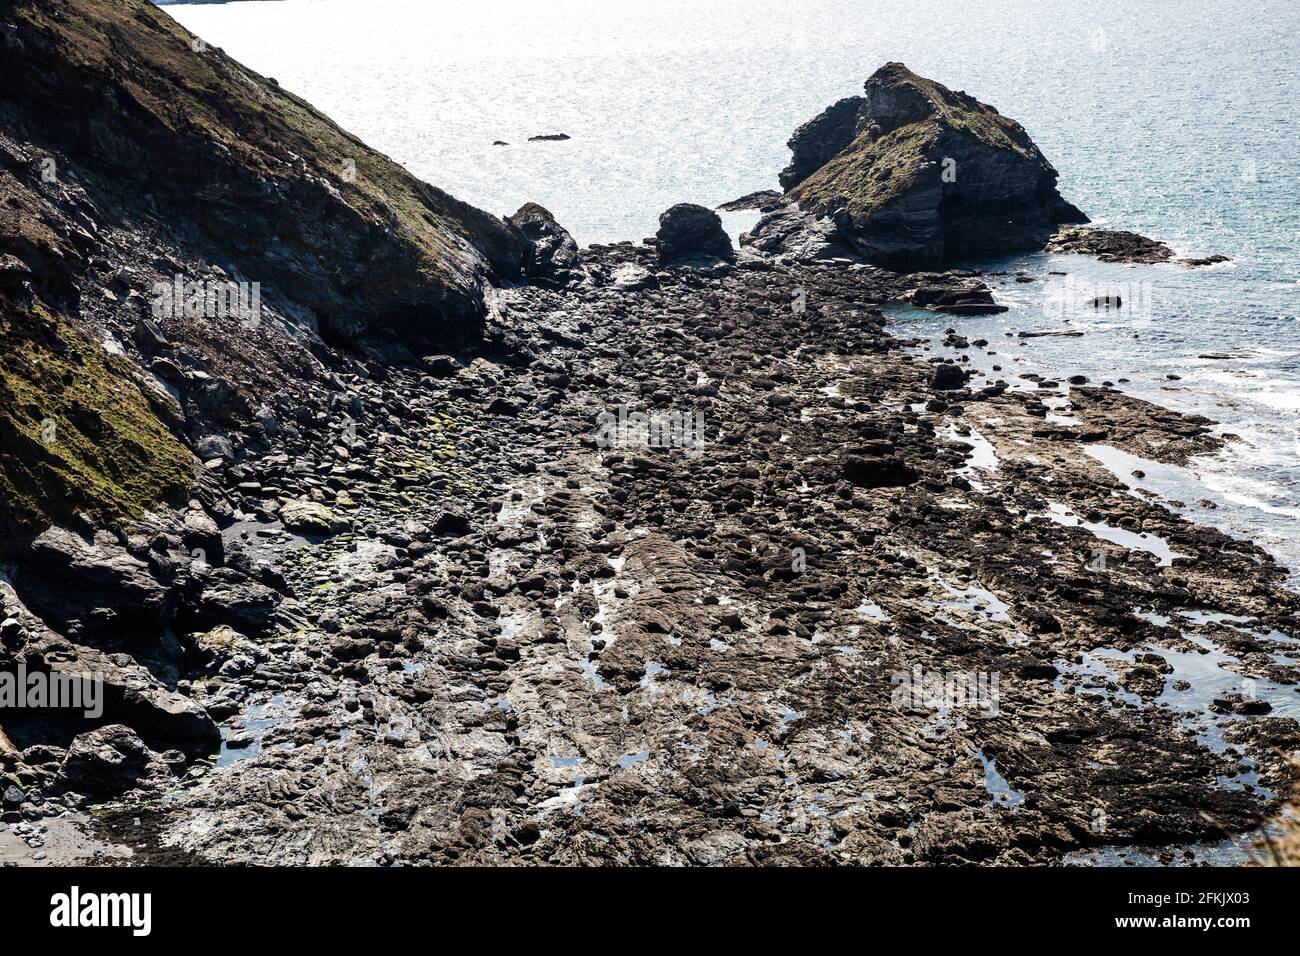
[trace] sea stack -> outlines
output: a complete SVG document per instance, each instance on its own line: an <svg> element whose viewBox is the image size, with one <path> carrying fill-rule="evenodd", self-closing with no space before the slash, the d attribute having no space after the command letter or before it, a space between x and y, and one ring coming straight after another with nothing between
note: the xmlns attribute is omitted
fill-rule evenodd
<svg viewBox="0 0 1300 956"><path fill-rule="evenodd" d="M968 95L919 76L894 61L881 67L865 82L865 96L845 98L799 128L790 142L793 160L781 176L787 204L761 221L746 241L763 252L849 252L880 265L904 270L940 268L957 260L984 258L1021 250L1040 249L1061 224L1088 222L1087 217L1057 192L1057 173L1020 124Z"/></svg>

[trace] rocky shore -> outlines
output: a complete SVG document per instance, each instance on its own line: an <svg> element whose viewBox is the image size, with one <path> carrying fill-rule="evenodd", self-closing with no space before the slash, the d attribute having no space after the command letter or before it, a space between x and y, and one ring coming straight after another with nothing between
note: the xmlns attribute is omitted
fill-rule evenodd
<svg viewBox="0 0 1300 956"><path fill-rule="evenodd" d="M962 337L960 316L999 308L978 272L881 264L861 238L786 194L745 197L769 215L737 251L711 211L685 204L666 211L654 241L580 248L540 205L499 220L414 181L356 143L358 179L331 179L333 126L221 55L201 66L275 104L266 127L234 110L263 151L230 157L202 135L184 139L193 165L232 163L261 196L194 212L183 180L154 197L174 217L161 223L73 129L47 134L17 99L0 98L0 263L0 318L6 341L0 476L22 506L5 511L0 668L99 676L103 713L0 709L0 861L190 864L1026 864L1084 860L1104 848L1143 846L1164 862L1197 862L1195 850L1266 825L1296 782L1299 598L1262 548L1190 521L1109 462L1108 450L1179 464L1222 447L1211 422L1153 406L1101 383L981 376L963 357L998 345ZM64 75L104 84L134 122L161 135L154 103L126 98L121 83L144 84L156 35L188 39L147 4L59 0L57 16L22 3L11 34ZM310 259L319 289L268 281L266 320L155 315L148 291L170 273L252 275ZM786 178L806 183L865 132L864 149L891 133L856 102L815 123ZM142 54L126 79L67 59L51 41L82 20ZM893 99L882 73L868 90L921 127L962 126L957 109L990 108L909 74L899 82L940 102L939 115ZM953 314L943 359L881 308L900 301ZM1037 157L1015 141L1033 166L1034 232L1060 208ZM220 232L225 210L254 208L266 242ZM400 282L358 285L345 270L358 255ZM361 223L371 240L328 253L323 235ZM70 174L42 180L43 156Z"/></svg>

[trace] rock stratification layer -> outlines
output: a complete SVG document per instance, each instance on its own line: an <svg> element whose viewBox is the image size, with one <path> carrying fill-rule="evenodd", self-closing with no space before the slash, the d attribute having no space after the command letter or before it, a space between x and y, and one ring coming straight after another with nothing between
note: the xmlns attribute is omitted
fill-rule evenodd
<svg viewBox="0 0 1300 956"><path fill-rule="evenodd" d="M1058 174L1018 123L970 96L914 74L901 63L887 63L866 80L864 97L845 98L799 129L790 142L794 160L781 176L790 204L758 224L749 242L763 251L781 251L797 233L803 241L810 228L820 231L829 246L834 238L865 259L894 268L935 268L955 260L987 257L1018 250L1041 248L1061 223L1087 222L1087 217L1061 197L1056 187Z"/></svg>

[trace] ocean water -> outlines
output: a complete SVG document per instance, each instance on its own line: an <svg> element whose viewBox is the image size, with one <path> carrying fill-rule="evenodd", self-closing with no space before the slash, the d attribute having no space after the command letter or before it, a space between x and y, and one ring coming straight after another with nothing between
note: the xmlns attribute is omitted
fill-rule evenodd
<svg viewBox="0 0 1300 956"><path fill-rule="evenodd" d="M980 98L1020 121L1061 174L1061 192L1101 223L1165 239L1182 254L1228 254L1233 263L1205 269L1109 266L1080 257L1021 256L996 267L1028 272L1033 282L999 281L996 295L1012 309L1002 316L963 319L895 309L899 334L936 335L948 326L987 340L1000 355L971 357L1009 380L1024 371L1109 381L1171 407L1205 413L1238 439L1221 455L1197 461L1155 490L1183 499L1209 498L1220 508L1188 513L1260 542L1300 572L1300 164L1300 137L1293 117L1300 98L1300 48L1293 0L1236 3L1192 0L1157 7L1139 0L1055 3L1014 0L931 3L914 0L477 0L281 0L165 8L195 33L300 95L414 173L483 208L507 215L528 200L546 205L583 245L652 235L660 211L681 200L713 205L776 184L792 129L840 97L856 93L870 72L889 59ZM1090 288L1124 291L1125 307L1107 314L1076 305ZM1016 332L1069 328L1086 332L1083 337L1018 339ZM568 142L529 142L528 136L567 133ZM740 213L726 220L736 233L754 218Z"/></svg>

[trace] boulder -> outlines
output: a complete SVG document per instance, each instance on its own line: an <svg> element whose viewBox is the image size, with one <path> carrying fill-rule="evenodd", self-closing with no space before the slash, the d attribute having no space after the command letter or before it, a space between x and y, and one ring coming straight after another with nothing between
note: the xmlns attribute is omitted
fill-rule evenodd
<svg viewBox="0 0 1300 956"><path fill-rule="evenodd" d="M681 203L670 208L660 215L659 228L656 234L657 248L661 260L694 257L713 257L727 259L734 258L734 250L730 240L723 228L720 217L711 210L699 205L688 203Z"/></svg>
<svg viewBox="0 0 1300 956"><path fill-rule="evenodd" d="M847 455L843 461L842 466L843 477L854 485L868 488L904 486L915 482L918 476L905 462L893 455Z"/></svg>
<svg viewBox="0 0 1300 956"><path fill-rule="evenodd" d="M529 246L524 256L523 268L524 274L531 277L565 277L580 266L580 256L577 244L569 233L559 224L548 210L538 204L529 202L506 220L519 231Z"/></svg>
<svg viewBox="0 0 1300 956"><path fill-rule="evenodd" d="M448 535L454 537L460 537L470 533L471 523L466 515L450 511L446 511L441 514L434 524L433 533L439 535Z"/></svg>
<svg viewBox="0 0 1300 956"><path fill-rule="evenodd" d="M930 387L935 390L953 390L965 387L967 377L966 373L960 366L950 363L935 364L930 381Z"/></svg>
<svg viewBox="0 0 1300 956"><path fill-rule="evenodd" d="M255 581L239 577L233 574L218 578L205 586L199 596L197 608L200 619L205 622L229 621L254 633L262 633L268 631L273 616L282 603L284 598L276 591Z"/></svg>
<svg viewBox="0 0 1300 956"><path fill-rule="evenodd" d="M200 552L197 557L209 564L221 564L224 559L224 541L218 525L209 515L200 511L190 511L185 514L182 540L186 548L192 554L196 551Z"/></svg>
<svg viewBox="0 0 1300 956"><path fill-rule="evenodd" d="M654 275L645 268L635 263L625 263L613 270L610 278L610 282L614 289L624 292L631 292L654 287L658 281Z"/></svg>
<svg viewBox="0 0 1300 956"><path fill-rule="evenodd" d="M234 460L234 452L232 444L228 438L222 435L212 434L202 438L196 443L195 454L203 462L218 459L229 462Z"/></svg>
<svg viewBox="0 0 1300 956"><path fill-rule="evenodd" d="M288 501L282 505L279 512L280 520L287 529L303 534L322 535L329 535L339 527L340 523L332 511L323 504L305 499Z"/></svg>
<svg viewBox="0 0 1300 956"><path fill-rule="evenodd" d="M426 356L421 360L426 371L435 378L447 378L454 377L461 368L461 363L451 356L444 354Z"/></svg>
<svg viewBox="0 0 1300 956"><path fill-rule="evenodd" d="M72 636L86 632L143 630L152 631L161 627L171 611L167 588L152 575L149 565L126 552L111 535L100 533L90 540L66 528L50 527L33 541L15 583L24 602L53 626Z"/></svg>
<svg viewBox="0 0 1300 956"><path fill-rule="evenodd" d="M913 277L919 284L903 298L916 306L930 311L969 315L1002 313L1008 308L994 302L991 290L982 282L974 278L932 273L920 273Z"/></svg>
<svg viewBox="0 0 1300 956"><path fill-rule="evenodd" d="M169 768L129 727L115 723L75 737L58 773L57 782L64 789L103 798L118 796L136 788L170 776Z"/></svg>

